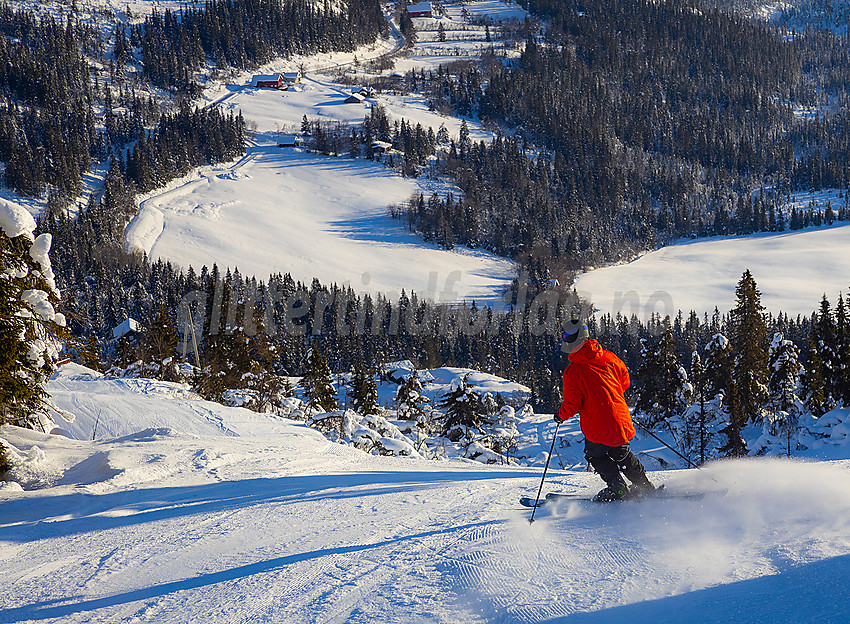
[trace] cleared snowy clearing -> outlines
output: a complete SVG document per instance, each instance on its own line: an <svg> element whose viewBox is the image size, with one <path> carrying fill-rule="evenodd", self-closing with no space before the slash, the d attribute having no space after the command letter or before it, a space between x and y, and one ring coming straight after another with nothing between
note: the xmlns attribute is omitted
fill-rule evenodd
<svg viewBox="0 0 850 624"><path fill-rule="evenodd" d="M765 233L742 237L720 237L677 243L647 254L628 264L597 269L577 277L575 285L578 292L589 299L600 312L629 316L633 313L645 320L653 313L675 316L680 309L687 315L690 310L712 313L716 306L722 314L735 306L735 286L746 269L750 270L762 294L762 303L770 312L808 315L817 308L824 293L833 304L850 283L850 225L844 223L821 229L812 229L774 234Z"/></svg>
<svg viewBox="0 0 850 624"><path fill-rule="evenodd" d="M439 301L456 301L464 297L494 303L513 275L513 263L492 254L460 248L450 251L425 243L388 215L387 204L407 199L416 187L411 181L391 173L383 165L360 159L337 158L304 153L300 150L264 146L251 148L247 156L236 163L201 169L141 202L139 214L127 228L128 246L144 250L150 257L165 257L181 265L235 267L243 274L266 279L270 273L289 273L296 279L308 281L317 276L324 282L349 283L356 291L395 293L412 290Z"/></svg>
<svg viewBox="0 0 850 624"><path fill-rule="evenodd" d="M222 622L328 623L339 622L668 622L845 622L850 616L850 598L834 584L850 572L850 461L807 463L769 459L719 462L699 471L652 472L651 477L672 490L729 490L697 501L655 500L606 505L572 501L538 510L536 523L528 525L529 510L517 505L518 495L536 493L541 467L489 467L469 461L438 461L372 456L331 442L299 423L199 401L173 383L107 379L73 366L49 383L56 404L78 416L68 433L88 439L99 415L99 431L119 436L90 443L8 427L0 428L35 490L0 489L0 557L4 570L4 590L0 595L0 622ZM546 490L590 494L602 484L594 474L557 469L553 460ZM554 430L547 415L524 424L539 430L544 446ZM579 453L577 443L560 451L566 458ZM577 436L570 421L566 437Z"/></svg>
<svg viewBox="0 0 850 624"><path fill-rule="evenodd" d="M250 87L251 74L243 74L236 84L213 88L206 92L207 101L215 101L225 111L241 112L249 122L257 123L257 143L276 144L277 133L299 131L304 116L311 120L318 119L323 121L361 124L374 104L382 105L392 120L404 119L413 124L421 123L424 128L433 128L435 132L444 124L452 137L458 138L462 119L430 111L427 100L417 93L403 95L390 92L378 93L361 103L345 103L355 87L343 85L321 74L309 74L292 89L283 91ZM471 140L492 140L492 134L481 129L478 123L468 120ZM424 63L415 57L408 67L430 67L436 70L438 65L455 59L428 59ZM266 73L282 72L280 64Z"/></svg>
<svg viewBox="0 0 850 624"><path fill-rule="evenodd" d="M529 15L527 11L517 4L510 2L502 2L498 0L473 0L469 2L445 3L443 5L448 16L455 21L461 21L464 9L473 18L484 17L488 17L496 21L510 20L514 19L520 21Z"/></svg>

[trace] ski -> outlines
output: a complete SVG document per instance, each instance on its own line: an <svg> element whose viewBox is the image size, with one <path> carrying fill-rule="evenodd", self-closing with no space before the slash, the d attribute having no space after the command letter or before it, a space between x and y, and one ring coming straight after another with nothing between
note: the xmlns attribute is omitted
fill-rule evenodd
<svg viewBox="0 0 850 624"><path fill-rule="evenodd" d="M616 501L604 501L598 500L591 496L583 496L574 494L548 493L545 498L538 501L536 505L538 507L555 502L566 501L579 501L599 503L622 502L649 500L702 500L707 494L721 496L725 494L727 490L720 490L709 492L669 492L662 486L654 491ZM535 499L524 495L519 501L522 506L535 508Z"/></svg>

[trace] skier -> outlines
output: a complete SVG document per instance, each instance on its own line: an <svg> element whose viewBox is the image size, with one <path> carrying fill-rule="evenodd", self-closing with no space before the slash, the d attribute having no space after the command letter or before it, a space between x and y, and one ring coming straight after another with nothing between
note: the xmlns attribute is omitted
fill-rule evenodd
<svg viewBox="0 0 850 624"><path fill-rule="evenodd" d="M644 467L630 449L629 442L636 433L624 395L630 384L629 373L624 363L613 353L603 349L595 339L590 339L588 328L578 319L565 322L563 329L561 351L569 354L569 362L563 374L563 401L554 419L564 421L578 413L580 417L580 427L585 436L585 458L608 485L593 498L600 501L612 501L640 495L655 489L647 477ZM626 484L623 475L632 483L631 488Z"/></svg>

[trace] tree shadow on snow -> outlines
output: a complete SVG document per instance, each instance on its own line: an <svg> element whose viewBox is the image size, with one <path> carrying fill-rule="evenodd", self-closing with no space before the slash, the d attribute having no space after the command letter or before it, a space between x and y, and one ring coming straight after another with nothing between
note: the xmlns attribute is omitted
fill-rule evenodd
<svg viewBox="0 0 850 624"><path fill-rule="evenodd" d="M630 624L789 624L810 623L839 624L850 622L850 595L845 582L850 574L850 555L844 555L790 568L778 574L727 584L670 597L587 613L578 613L549 620L544 624L609 624L626 622Z"/></svg>
<svg viewBox="0 0 850 624"><path fill-rule="evenodd" d="M29 496L0 503L0 517L4 526L0 526L0 541L19 543L132 526L145 523L203 514L224 512L260 504L277 503L281 504L353 498L386 494L417 493L430 485L479 480L527 478L537 476L534 471L516 470L484 473L469 471L376 472L246 479L191 486L148 488L102 494L79 493L35 498Z"/></svg>

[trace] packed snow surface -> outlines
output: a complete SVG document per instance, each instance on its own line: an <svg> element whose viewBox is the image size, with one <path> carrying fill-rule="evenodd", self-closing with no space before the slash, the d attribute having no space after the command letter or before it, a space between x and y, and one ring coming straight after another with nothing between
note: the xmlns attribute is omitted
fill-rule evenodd
<svg viewBox="0 0 850 624"><path fill-rule="evenodd" d="M10 485L0 490L0 553L4 580L0 600L0 622L205 622L324 622L565 622L846 622L850 617L850 599L836 582L850 574L850 462L764 459L718 462L701 470L650 472L651 479L673 491L707 491L703 500L654 500L608 504L568 502L538 510L533 525L517 497L536 493L542 467L487 466L473 462L373 456L332 442L300 423L206 403L176 384L109 379L77 367L64 369L48 386L58 406L78 416L64 438L5 426L0 431L15 462L25 490ZM602 485L593 473L560 469L553 460L545 490L589 495ZM545 446L554 429L549 416L536 416L536 426ZM571 420L565 438L578 435ZM574 443L560 453L579 451Z"/></svg>

